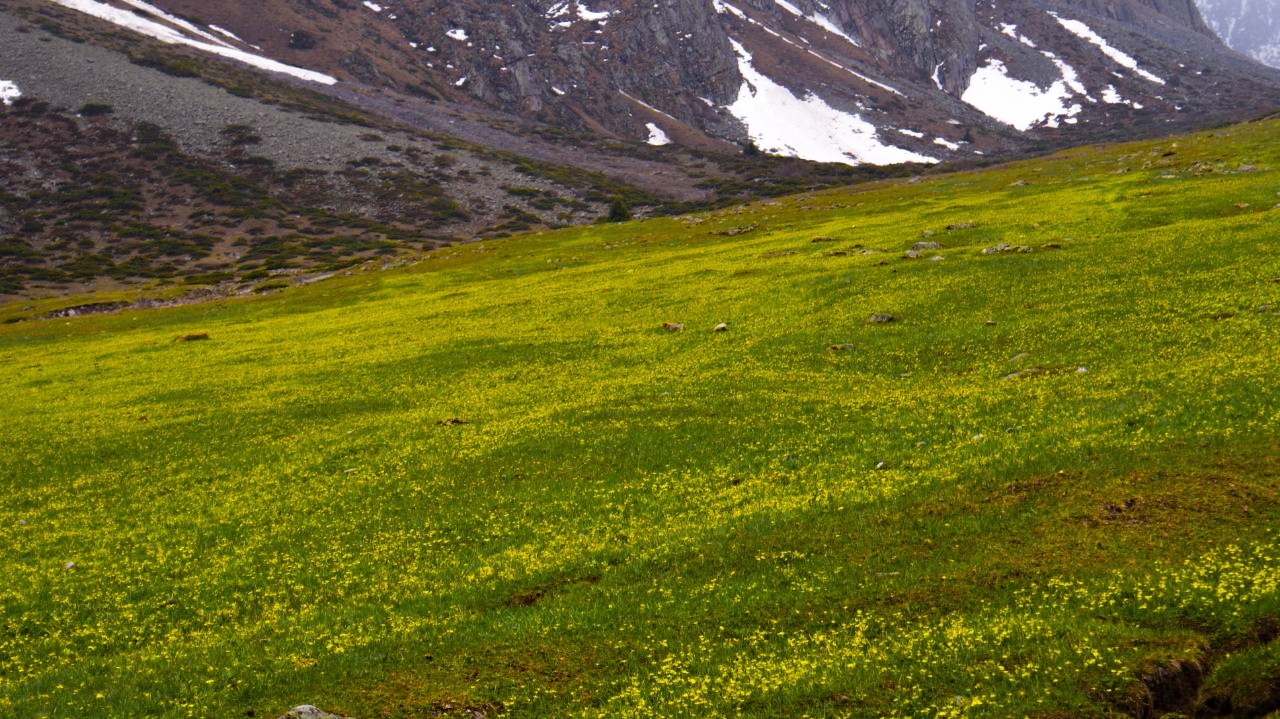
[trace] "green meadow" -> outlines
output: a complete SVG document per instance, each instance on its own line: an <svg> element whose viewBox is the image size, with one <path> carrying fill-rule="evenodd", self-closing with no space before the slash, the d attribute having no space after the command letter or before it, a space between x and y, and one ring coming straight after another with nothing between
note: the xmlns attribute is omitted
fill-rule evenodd
<svg viewBox="0 0 1280 719"><path fill-rule="evenodd" d="M439 249L399 269L364 268L265 296L68 319L39 319L22 301L0 309L0 445L0 717L273 717L303 702L352 717L1067 717L1264 715L1280 704L1280 443L1280 119L1172 139L1077 150L974 172L869 184L703 214L555 231Z"/></svg>

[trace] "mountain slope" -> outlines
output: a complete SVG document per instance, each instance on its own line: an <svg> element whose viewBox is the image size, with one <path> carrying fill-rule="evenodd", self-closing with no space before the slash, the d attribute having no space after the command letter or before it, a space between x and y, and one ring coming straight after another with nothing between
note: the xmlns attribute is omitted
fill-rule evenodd
<svg viewBox="0 0 1280 719"><path fill-rule="evenodd" d="M1197 0L1201 12L1210 26L1231 47L1273 67L1280 67L1280 4L1273 0Z"/></svg>
<svg viewBox="0 0 1280 719"><path fill-rule="evenodd" d="M1273 709L1280 612L1280 452L1274 429L1280 416L1280 256L1276 247L1280 119L1154 142L1089 148L977 172L864 185L689 216L566 230L435 250L413 268L352 273L266 297L90 317L38 319L57 304L0 308L0 558L0 716L273 717L302 702L358 717L1063 716L1261 716Z"/></svg>
<svg viewBox="0 0 1280 719"><path fill-rule="evenodd" d="M999 3L906 0L878 3L702 0L492 3L403 0L374 5L276 0L251 13L236 4L167 0L165 8L227 26L277 57L358 83L493 108L644 142L657 126L665 136L693 145L753 139L765 149L809 159L883 163L923 157L937 160L1010 151L1039 142L1061 143L1177 129L1271 110L1280 102L1280 75L1243 61L1214 38L1191 2ZM1036 108L1021 114L1007 112L1012 104ZM814 132L836 124L840 131Z"/></svg>
<svg viewBox="0 0 1280 719"><path fill-rule="evenodd" d="M1013 152L1031 147L1157 133L1260 114L1280 104L1280 74L1244 60L1217 41L1190 0L1169 1L964 3L953 0L890 0L882 3L757 0L698 0L492 3L395 0L380 4L325 0L273 0L255 5L191 0L162 0L154 5L139 1L56 0L63 5L101 15L128 11L173 28L173 20L217 38L236 52L256 53L341 82L316 88L360 104L388 91L464 108L486 108L600 135L713 150L749 140L772 152L824 161L889 163L907 160L935 161Z"/></svg>

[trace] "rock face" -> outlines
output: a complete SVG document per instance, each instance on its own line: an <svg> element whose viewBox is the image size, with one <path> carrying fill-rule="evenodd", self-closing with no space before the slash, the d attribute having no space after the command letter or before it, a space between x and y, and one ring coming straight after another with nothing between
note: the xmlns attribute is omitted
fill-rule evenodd
<svg viewBox="0 0 1280 719"><path fill-rule="evenodd" d="M1280 3L1276 0L1197 0L1200 11L1209 25L1230 47L1273 67L1280 67Z"/></svg>
<svg viewBox="0 0 1280 719"><path fill-rule="evenodd" d="M333 76L348 102L371 96L351 87L506 113L608 138L733 151L732 142L776 154L833 162L882 164L970 159L1076 143L1149 135L1255 116L1280 106L1280 74L1233 52L1214 35L1192 0L909 0L529 0L509 4L475 0L389 0L372 4L343 0L268 0L251 4L219 0L155 0L161 10L231 31L238 48ZM1265 4L1263 25L1276 22L1275 0L1202 0L1207 3Z"/></svg>

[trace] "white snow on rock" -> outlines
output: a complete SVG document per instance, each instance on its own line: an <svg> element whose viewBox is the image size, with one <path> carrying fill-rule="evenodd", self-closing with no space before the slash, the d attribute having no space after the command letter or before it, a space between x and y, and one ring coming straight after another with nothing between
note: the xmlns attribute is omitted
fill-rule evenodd
<svg viewBox="0 0 1280 719"><path fill-rule="evenodd" d="M1035 43L1025 36L1017 32L1017 25L1006 23L1000 23L999 29L1001 33L1029 47L1033 48L1037 47Z"/></svg>
<svg viewBox="0 0 1280 719"><path fill-rule="evenodd" d="M363 5L374 12L380 13L384 10L383 6L375 3L368 0L364 0Z"/></svg>
<svg viewBox="0 0 1280 719"><path fill-rule="evenodd" d="M579 1L576 4L576 11L579 18L591 22L606 22L612 15L613 11L592 11L583 2Z"/></svg>
<svg viewBox="0 0 1280 719"><path fill-rule="evenodd" d="M248 43L234 33L226 29L210 23L209 29L227 38L256 49L260 50L262 49L258 46Z"/></svg>
<svg viewBox="0 0 1280 719"><path fill-rule="evenodd" d="M818 13L806 15L797 7L786 0L775 0L776 4L793 15L805 19L830 33L844 39L855 46L861 46L858 42L841 29L825 15ZM718 8L718 12L724 12Z"/></svg>
<svg viewBox="0 0 1280 719"><path fill-rule="evenodd" d="M898 131L900 133L907 136L919 139L924 137L924 133L922 132L912 130L903 128L899 128Z"/></svg>
<svg viewBox="0 0 1280 719"><path fill-rule="evenodd" d="M671 144L670 138L659 126L654 123L647 123L646 126L650 134L647 143L653 146L663 146Z"/></svg>
<svg viewBox="0 0 1280 719"><path fill-rule="evenodd" d="M725 108L746 126L750 138L764 152L822 162L832 162L853 165L868 163L881 165L910 162L937 163L936 159L883 143L877 137L876 128L856 115L836 110L816 95L810 94L802 99L756 70L752 63L752 55L737 41L731 40L744 81L736 101Z"/></svg>
<svg viewBox="0 0 1280 719"><path fill-rule="evenodd" d="M741 10L722 0L712 0L713 7L719 14L730 14L761 29L776 38L836 68L844 71L866 83L892 93L899 96L905 97L904 93L890 86L875 80L846 66L836 62L809 48L805 47L774 30L749 17Z"/></svg>
<svg viewBox="0 0 1280 719"><path fill-rule="evenodd" d="M954 151L959 149L961 147L958 143L950 141L940 137L936 137L933 143L945 147L950 150Z"/></svg>
<svg viewBox="0 0 1280 719"><path fill-rule="evenodd" d="M961 99L982 112L1021 131L1025 131L1039 124L1043 124L1049 127L1058 127L1059 118L1067 117L1067 123L1075 123L1075 117L1082 109L1079 104L1067 105L1072 95L1065 80L1057 80L1047 89L1042 89L1032 82L1010 77L1004 64L996 59L988 59L986 64L976 70Z"/></svg>
<svg viewBox="0 0 1280 719"><path fill-rule="evenodd" d="M233 47L221 39L201 29L187 21L167 13L160 9L141 0L121 0L126 4L141 10L174 25L192 35L202 38L215 44L229 47Z"/></svg>
<svg viewBox="0 0 1280 719"><path fill-rule="evenodd" d="M10 105L16 100L20 98L22 94L15 82L0 80L0 103L6 106Z"/></svg>
<svg viewBox="0 0 1280 719"><path fill-rule="evenodd" d="M459 41L467 41L469 36L465 30L460 28L455 28L447 31L446 34L449 38Z"/></svg>
<svg viewBox="0 0 1280 719"><path fill-rule="evenodd" d="M327 85L337 84L336 78L317 72L285 64L274 60L237 49L221 42L215 43L204 42L183 34L173 27L141 17L134 13L94 0L50 0L53 2L153 38L167 44L181 44L269 71L288 75L300 79Z"/></svg>
<svg viewBox="0 0 1280 719"><path fill-rule="evenodd" d="M1098 47L1102 53L1120 65L1130 70L1144 79L1157 84L1164 85L1165 81L1159 77L1141 68L1135 59L1114 47L1085 24L1077 20L1065 19L1054 13L1048 13L1061 25L1070 32Z"/></svg>
<svg viewBox="0 0 1280 719"><path fill-rule="evenodd" d="M1134 101L1126 99L1120 95L1114 86L1108 85L1101 94L1102 101L1109 104L1125 104L1137 109L1143 109L1143 105Z"/></svg>

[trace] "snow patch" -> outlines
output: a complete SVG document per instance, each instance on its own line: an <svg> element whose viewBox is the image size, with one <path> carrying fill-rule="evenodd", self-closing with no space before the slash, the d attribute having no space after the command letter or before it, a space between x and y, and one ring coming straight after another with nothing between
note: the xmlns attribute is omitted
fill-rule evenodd
<svg viewBox="0 0 1280 719"><path fill-rule="evenodd" d="M820 13L805 14L797 7L786 0L775 0L776 4L793 15L806 20L820 27L830 33L844 39L855 46L861 46L856 40L847 34L826 16Z"/></svg>
<svg viewBox="0 0 1280 719"><path fill-rule="evenodd" d="M862 163L889 164L909 162L936 163L936 159L882 143L877 137L876 128L857 115L838 111L814 94L799 99L788 89L760 73L752 64L752 56L737 40L731 40L744 81L735 102L725 108L746 126L750 138L765 152L824 162L833 162L854 165Z"/></svg>
<svg viewBox="0 0 1280 719"><path fill-rule="evenodd" d="M923 132L921 132L903 128L899 128L898 131L900 133L907 136L919 139L925 136Z"/></svg>
<svg viewBox="0 0 1280 719"><path fill-rule="evenodd" d="M328 85L337 84L337 79L321 73L293 66L234 48L220 41L215 44L200 41L183 34L176 29L162 23L140 17L134 13L94 0L50 0L55 3L153 38L167 44L182 44L269 71L288 75L303 80Z"/></svg>
<svg viewBox="0 0 1280 719"><path fill-rule="evenodd" d="M380 13L384 10L383 6L368 0L364 0L363 5L374 12Z"/></svg>
<svg viewBox="0 0 1280 719"><path fill-rule="evenodd" d="M1035 83L1010 77L1004 64L997 59L988 59L987 63L976 71L961 99L982 112L1021 131L1025 131L1039 124L1057 128L1059 118L1066 117L1069 124L1082 109L1079 104L1066 105L1071 95L1065 80L1057 80L1047 89L1041 89Z"/></svg>
<svg viewBox="0 0 1280 719"><path fill-rule="evenodd" d="M1032 48L1036 48L1035 43L1025 36L1018 33L1016 25L1005 23L1000 23L1000 32L1005 35L1020 42L1025 45Z"/></svg>
<svg viewBox="0 0 1280 719"><path fill-rule="evenodd" d="M22 94L18 86L13 82L0 80L0 103L6 106L10 105L16 100L20 98Z"/></svg>
<svg viewBox="0 0 1280 719"><path fill-rule="evenodd" d="M232 47L221 39L197 27L189 22L165 12L160 9L141 0L123 0L124 3L161 19L191 34L221 46Z"/></svg>
<svg viewBox="0 0 1280 719"><path fill-rule="evenodd" d="M450 38L462 42L468 41L468 34L464 29L458 28L447 30L446 35Z"/></svg>
<svg viewBox="0 0 1280 719"><path fill-rule="evenodd" d="M1123 98L1113 85L1108 85L1101 94L1103 102L1110 104L1125 104L1137 109L1143 109L1143 105L1139 103Z"/></svg>
<svg viewBox="0 0 1280 719"><path fill-rule="evenodd" d="M654 123L647 123L646 127L649 131L649 137L647 143L653 146L663 146L671 144L670 138L659 126Z"/></svg>
<svg viewBox="0 0 1280 719"><path fill-rule="evenodd" d="M1135 59L1112 46L1083 22L1077 20L1065 19L1054 13L1048 13L1061 25L1071 33L1097 46L1103 54L1110 58L1118 64L1130 70L1144 79L1157 84L1164 85L1165 81L1159 77L1141 68Z"/></svg>
<svg viewBox="0 0 1280 719"><path fill-rule="evenodd" d="M958 150L960 147L959 143L953 142L940 137L934 138L934 143L953 151Z"/></svg>

